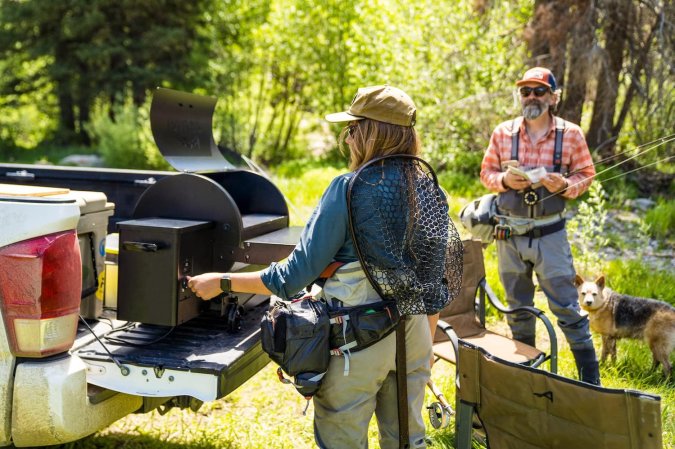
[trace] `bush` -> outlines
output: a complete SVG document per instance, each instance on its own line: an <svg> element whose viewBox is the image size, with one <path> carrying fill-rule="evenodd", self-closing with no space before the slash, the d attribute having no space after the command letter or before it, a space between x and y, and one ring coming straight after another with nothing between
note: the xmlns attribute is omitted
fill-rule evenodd
<svg viewBox="0 0 675 449"><path fill-rule="evenodd" d="M112 108L112 118L108 107L102 107L96 108L86 129L90 134L104 160L107 167L122 168L167 170L171 168L163 158L156 146L152 137L149 124L149 109L148 104L138 108L130 100L116 104Z"/></svg>

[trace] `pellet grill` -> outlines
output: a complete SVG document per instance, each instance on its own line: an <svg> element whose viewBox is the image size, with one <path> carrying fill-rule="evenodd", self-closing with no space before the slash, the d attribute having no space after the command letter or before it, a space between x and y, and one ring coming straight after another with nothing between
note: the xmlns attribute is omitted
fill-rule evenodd
<svg viewBox="0 0 675 449"><path fill-rule="evenodd" d="M201 273L213 271L223 272L241 270L250 265L265 265L282 259L289 254L299 239L301 227L289 227L288 209L284 197L274 184L261 174L235 167L231 158L238 156L220 150L215 143L212 133L212 119L217 99L166 89L158 88L153 97L150 116L152 132L159 150L165 158L180 174L164 177L148 188L138 200L130 220L119 222L119 280L117 292L117 319L159 325L176 326L198 316L207 303L196 297L187 287L187 277Z"/></svg>

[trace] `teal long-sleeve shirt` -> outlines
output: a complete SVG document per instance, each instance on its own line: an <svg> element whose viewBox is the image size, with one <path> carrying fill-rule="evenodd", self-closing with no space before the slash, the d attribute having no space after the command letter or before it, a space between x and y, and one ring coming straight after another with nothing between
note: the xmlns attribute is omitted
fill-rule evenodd
<svg viewBox="0 0 675 449"><path fill-rule="evenodd" d="M336 177L324 192L317 206L313 212L301 235L300 240L286 261L282 263L273 263L263 271L261 278L266 287L276 295L283 299L287 299L314 281L331 262L336 261L348 263L358 260L349 229L347 202L347 188L353 173L348 173Z"/></svg>

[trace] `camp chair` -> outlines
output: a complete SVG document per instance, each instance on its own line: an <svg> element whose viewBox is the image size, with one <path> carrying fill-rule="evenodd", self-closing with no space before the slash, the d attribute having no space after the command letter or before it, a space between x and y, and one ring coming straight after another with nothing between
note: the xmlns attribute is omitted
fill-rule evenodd
<svg viewBox="0 0 675 449"><path fill-rule="evenodd" d="M632 390L603 388L497 358L483 349L460 340L458 371L460 381L456 440L458 449L471 449L472 419L474 411L480 419L489 449L662 449L660 397Z"/></svg>
<svg viewBox="0 0 675 449"><path fill-rule="evenodd" d="M488 352L511 362L537 367L549 360L551 373L557 372L557 341L554 329L549 320L542 311L533 307L521 307L511 310L501 303L486 281L481 241L477 240L464 240L462 285L458 296L441 313L433 347L435 357L456 364L458 353L457 339L460 339L487 350ZM503 313L513 313L519 311L525 311L540 319L544 324L548 333L550 344L549 354L539 349L491 331L485 328L486 298L492 306Z"/></svg>

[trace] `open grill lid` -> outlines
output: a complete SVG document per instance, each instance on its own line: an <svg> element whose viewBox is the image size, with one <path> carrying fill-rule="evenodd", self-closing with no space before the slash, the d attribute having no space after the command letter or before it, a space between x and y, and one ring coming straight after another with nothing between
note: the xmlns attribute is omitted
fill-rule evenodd
<svg viewBox="0 0 675 449"><path fill-rule="evenodd" d="M225 149L221 150L216 144L212 132L213 113L217 102L216 98L198 95L164 88L157 88L153 96L150 113L151 128L156 145L168 163L180 172L206 172L221 171L249 167L237 152Z"/></svg>

